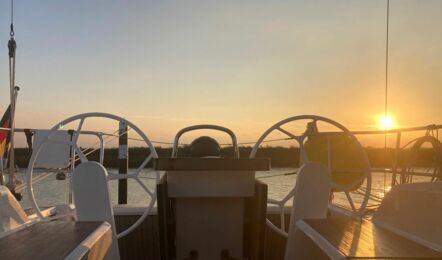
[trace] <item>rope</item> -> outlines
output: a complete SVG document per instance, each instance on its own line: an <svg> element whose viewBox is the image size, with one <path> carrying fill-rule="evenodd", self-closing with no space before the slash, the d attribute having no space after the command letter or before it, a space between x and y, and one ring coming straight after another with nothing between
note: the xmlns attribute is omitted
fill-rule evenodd
<svg viewBox="0 0 442 260"><path fill-rule="evenodd" d="M103 139L103 146L108 143L121 136L122 135L126 134L132 128L128 128L128 130L121 133L121 135L116 135L114 134L108 135L104 138ZM96 148L90 147L82 150L82 152L92 149L90 152L83 154L86 156L87 156L100 149L101 148ZM76 162L81 159L80 158L79 155L76 155L74 162ZM109 138L112 137L112 139L108 140L105 143L104 140L109 137ZM99 140L97 144L101 143L100 142ZM117 132L119 131L118 129Z"/></svg>
<svg viewBox="0 0 442 260"><path fill-rule="evenodd" d="M89 147L82 150L80 150L84 153L86 151L91 150L89 149L94 149L93 147L101 143L100 139L99 141L96 142ZM105 144L104 141L109 138L114 134L120 130L115 130L117 131L113 132L114 133L110 135L108 134L101 134L106 136L103 139L103 144ZM96 149L98 149L97 147Z"/></svg>
<svg viewBox="0 0 442 260"><path fill-rule="evenodd" d="M263 143L274 142L278 141L293 140L293 138L289 137L288 138L284 138L274 139L267 140L260 142ZM238 145L247 145L256 144L256 142L245 142L241 143L238 143ZM229 145L227 144L220 144L223 145Z"/></svg>
<svg viewBox="0 0 442 260"><path fill-rule="evenodd" d="M100 133L105 136L103 139L103 143L104 145L112 141L131 130L131 128L128 128L128 130L122 133L121 134L121 135L115 133L119 131L118 130L110 134L104 133ZM99 147L93 147L101 143L98 141L95 143L87 148L81 149L85 156L87 156L91 154L100 149ZM278 141L291 140L294 138L289 137L287 138L283 138L266 140L261 143L275 142ZM151 140L152 143L159 144L173 145L173 143L168 142ZM238 143L238 145L249 145L257 143L255 142L245 142L241 143ZM129 140L138 141L144 141L143 139L137 138L128 138ZM77 162L80 158L77 154L73 162ZM287 175L296 174L296 172L292 172L294 173L290 173L280 174L283 175ZM232 144L219 144L223 146L231 145ZM261 178L263 178L274 177L272 176L265 176ZM189 145L186 143L182 144L180 145ZM276 175L274 176L279 176L280 175Z"/></svg>
<svg viewBox="0 0 442 260"><path fill-rule="evenodd" d="M262 141L262 143L274 142L279 141L291 140L294 138L290 138L291 137L287 138L273 139ZM151 143L162 144L169 145L173 145L173 143L164 141L151 140ZM256 143L257 142L241 142L243 143L238 143L238 145L252 145ZM138 141L144 141L143 139L137 138L128 138L129 140ZM119 137L118 135L112 134L107 134L103 133L103 135L110 136ZM227 146L232 144L230 143L224 143L219 145L223 146ZM191 144L189 143L181 143L180 146L187 145ZM100 143L97 143L94 145L98 144Z"/></svg>

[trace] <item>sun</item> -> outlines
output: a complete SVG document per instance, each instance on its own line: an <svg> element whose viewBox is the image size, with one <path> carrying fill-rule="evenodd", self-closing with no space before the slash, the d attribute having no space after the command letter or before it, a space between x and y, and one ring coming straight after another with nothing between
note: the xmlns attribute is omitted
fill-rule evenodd
<svg viewBox="0 0 442 260"><path fill-rule="evenodd" d="M383 115L379 117L379 120L378 125L379 123L379 128L383 130L387 130L391 129L395 127L395 124L393 119L392 116L388 115Z"/></svg>

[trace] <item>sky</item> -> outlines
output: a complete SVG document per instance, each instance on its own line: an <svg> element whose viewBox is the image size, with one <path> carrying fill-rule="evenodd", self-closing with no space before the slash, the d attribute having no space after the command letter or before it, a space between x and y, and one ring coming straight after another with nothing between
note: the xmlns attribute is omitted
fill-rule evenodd
<svg viewBox="0 0 442 260"><path fill-rule="evenodd" d="M271 125L290 116L305 114L316 114L332 118L353 130L377 129L376 118L384 111L386 7L386 0L346 1L141 1L108 0L50 1L15 0L15 26L17 47L16 84L21 87L17 105L16 126L27 128L48 128L65 118L79 113L96 111L117 114L135 123L153 140L170 141L178 130L189 125L204 123L218 124L231 128L242 142L255 141ZM389 100L388 109L398 126L406 127L442 123L442 32L442 0L390 0ZM0 81L0 111L4 111L9 103L9 93L7 43L9 39L9 0L0 0ZM102 131L113 132L110 126L104 125Z"/></svg>

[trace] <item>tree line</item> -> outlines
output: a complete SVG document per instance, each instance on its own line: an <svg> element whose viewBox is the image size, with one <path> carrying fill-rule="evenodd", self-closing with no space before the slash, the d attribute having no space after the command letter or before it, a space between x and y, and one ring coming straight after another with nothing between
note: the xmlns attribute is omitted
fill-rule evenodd
<svg viewBox="0 0 442 260"><path fill-rule="evenodd" d="M270 158L272 167L299 167L299 148L295 147L262 147L257 152L256 157L265 158ZM430 148L421 148L417 150L401 150L399 154L399 166L406 166L411 163L415 167L428 167L436 165L442 166L442 155ZM372 167L389 167L393 166L396 154L395 148L382 148L366 147L365 149ZM149 154L149 151L145 148L135 147L129 149L129 168L138 167ZM104 150L104 165L107 167L118 168L119 164L117 148L109 148ZM16 164L21 168L26 168L31 154L30 150L26 148L15 148L15 156ZM156 147L156 151L159 157L170 157L173 149L166 147ZM240 158L248 158L253 147L245 146L239 148ZM232 147L224 147L221 151L223 157L233 157L234 151ZM185 157L189 155L189 146L184 146L178 150L178 156ZM99 150L88 155L88 159L98 161L99 157ZM152 167L152 161L146 166Z"/></svg>

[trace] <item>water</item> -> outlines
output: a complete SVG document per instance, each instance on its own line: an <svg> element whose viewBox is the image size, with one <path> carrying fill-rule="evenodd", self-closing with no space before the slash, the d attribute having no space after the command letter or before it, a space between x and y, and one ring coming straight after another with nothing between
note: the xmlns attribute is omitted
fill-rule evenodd
<svg viewBox="0 0 442 260"><path fill-rule="evenodd" d="M69 176L64 180L55 180L55 173L53 173L34 184L34 191L37 202L40 207L64 204L68 201L69 195ZM269 171L256 173L256 178L267 184L268 184L268 197L277 200L283 199L286 195L294 186L296 182L295 168L275 168ZM132 179L128 179L128 204L143 206L149 204L150 198L138 182ZM372 173L372 187L371 194L383 199L384 191L390 190L391 175L378 172ZM155 187L155 172L151 169L145 169L140 173L139 177L142 183L149 189L153 191ZM110 181L109 185L112 203L116 205L117 199L117 180ZM345 206L349 206L348 201L344 193L335 193L334 202ZM20 202L25 209L31 207L26 188L22 189L23 198ZM357 206L361 201L363 196L355 193L351 193L351 197ZM415 177L414 181L428 181L428 178L420 177ZM20 172L18 177L25 182L25 173ZM34 173L34 179L35 179L45 173ZM372 205L378 204L378 201L370 200L369 204ZM110 169L109 172L117 173L117 169ZM289 200L286 205L292 205Z"/></svg>

